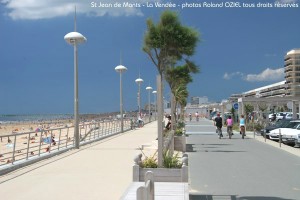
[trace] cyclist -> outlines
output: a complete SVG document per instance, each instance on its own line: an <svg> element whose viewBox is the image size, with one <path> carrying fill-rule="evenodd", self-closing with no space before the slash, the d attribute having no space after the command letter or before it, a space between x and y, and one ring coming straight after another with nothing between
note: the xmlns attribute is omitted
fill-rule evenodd
<svg viewBox="0 0 300 200"><path fill-rule="evenodd" d="M195 114L196 120L197 121L199 121L199 115L198 110Z"/></svg>
<svg viewBox="0 0 300 200"><path fill-rule="evenodd" d="M229 136L230 139L232 134L233 136L232 128L233 124L233 120L232 120L231 116L228 116L227 121L226 119L227 128L227 132Z"/></svg>
<svg viewBox="0 0 300 200"><path fill-rule="evenodd" d="M218 133L220 137L223 137L222 132L222 118L220 117L220 113L218 113L217 116L214 121L214 125L215 125L217 129L217 133Z"/></svg>
<svg viewBox="0 0 300 200"><path fill-rule="evenodd" d="M189 118L191 122L192 120L192 115L193 114L189 113Z"/></svg>
<svg viewBox="0 0 300 200"><path fill-rule="evenodd" d="M240 128L240 134L244 133L243 134L244 137L245 135L245 127L246 129L245 122L244 115L241 115L240 120L239 118Z"/></svg>

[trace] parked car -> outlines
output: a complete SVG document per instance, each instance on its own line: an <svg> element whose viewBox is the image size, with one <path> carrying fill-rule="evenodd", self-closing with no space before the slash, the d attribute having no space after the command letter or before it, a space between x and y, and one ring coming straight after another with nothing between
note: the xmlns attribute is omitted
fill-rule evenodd
<svg viewBox="0 0 300 200"><path fill-rule="evenodd" d="M261 131L260 131L262 136L266 135L266 138L269 138L269 135L270 131L278 128L286 128L290 122L292 120L287 119L283 119L283 120L278 121L274 124L266 127L265 129L261 129Z"/></svg>
<svg viewBox="0 0 300 200"><path fill-rule="evenodd" d="M276 120L278 121L284 119L287 113L281 112L277 113L276 114Z"/></svg>
<svg viewBox="0 0 300 200"><path fill-rule="evenodd" d="M293 113L288 113L287 115L286 113L285 119L293 119ZM299 119L299 114L297 114L297 119Z"/></svg>
<svg viewBox="0 0 300 200"><path fill-rule="evenodd" d="M279 128L275 129L271 131L270 131L269 135L269 139L276 141L280 140L279 139L279 129L281 130L281 135L287 134L291 129L295 129L298 128L298 124L300 129L300 120L292 120L294 121L290 121L289 124L287 124L286 128Z"/></svg>
<svg viewBox="0 0 300 200"><path fill-rule="evenodd" d="M282 134L282 142L288 145L299 146L300 146L300 124L299 124L296 129L293 129L289 130Z"/></svg>

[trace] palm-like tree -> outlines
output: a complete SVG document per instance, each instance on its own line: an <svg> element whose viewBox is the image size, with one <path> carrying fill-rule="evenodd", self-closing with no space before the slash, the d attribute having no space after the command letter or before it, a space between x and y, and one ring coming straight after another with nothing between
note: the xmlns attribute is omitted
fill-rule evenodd
<svg viewBox="0 0 300 200"><path fill-rule="evenodd" d="M150 19L147 20L147 29L145 33L144 38L143 51L148 55L150 59L156 67L159 73L157 80L158 83L157 88L158 110L158 165L162 167L162 160L163 158L161 149L163 140L162 135L162 131L161 122L163 119L163 105L162 107L163 97L162 95L163 91L163 74L166 70L168 66L171 66L178 61L183 61L191 66L192 66L191 62L188 58L194 54L197 43L199 40L199 36L198 32L194 29L189 27L182 26L177 14L178 13L168 10L161 13L160 21L156 24Z"/></svg>
<svg viewBox="0 0 300 200"><path fill-rule="evenodd" d="M186 106L187 102L187 98L189 94L187 89L186 85L182 85L184 84L180 85L179 85L174 92L174 97L176 101L175 106L176 109L178 103L180 107L180 112L181 114L180 119L183 120L184 118L184 107Z"/></svg>

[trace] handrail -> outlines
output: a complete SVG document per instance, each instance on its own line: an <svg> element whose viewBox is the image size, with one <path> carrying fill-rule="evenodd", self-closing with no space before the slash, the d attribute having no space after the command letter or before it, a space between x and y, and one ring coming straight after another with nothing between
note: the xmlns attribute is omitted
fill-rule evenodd
<svg viewBox="0 0 300 200"><path fill-rule="evenodd" d="M42 157L64 152L75 147L74 126L68 126L66 127L47 129L43 129L39 131L31 131L29 132L1 135L0 148L0 174L2 174L1 170L6 169L11 167L15 168L19 164L25 165L29 160L31 164L35 160L39 161ZM83 145L120 133L120 127L121 120L100 120L96 122L85 122L80 124L80 145ZM124 131L132 130L130 118L124 118ZM145 123L150 121L145 119ZM7 138L7 142L3 140Z"/></svg>

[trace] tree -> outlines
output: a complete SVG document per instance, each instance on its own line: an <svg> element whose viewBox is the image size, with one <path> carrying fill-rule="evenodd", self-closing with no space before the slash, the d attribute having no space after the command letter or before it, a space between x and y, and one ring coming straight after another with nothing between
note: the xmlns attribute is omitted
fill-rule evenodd
<svg viewBox="0 0 300 200"><path fill-rule="evenodd" d="M254 110L254 106L250 104L245 104L244 106L246 114L246 119L248 123L249 121L249 113L252 113Z"/></svg>
<svg viewBox="0 0 300 200"><path fill-rule="evenodd" d="M168 65L175 62L179 60L184 60L189 67L193 70L194 64L189 60L189 56L191 56L194 54L196 45L199 40L199 33L195 30L189 27L182 26L179 20L178 16L176 12L168 11L164 11L161 16L159 22L155 25L151 19L147 19L147 30L145 34L144 39L143 51L146 52L151 60L157 68L161 76Z"/></svg>
<svg viewBox="0 0 300 200"><path fill-rule="evenodd" d="M188 27L182 26L179 20L177 13L167 10L162 13L159 22L155 25L151 18L147 20L147 29L145 33L144 38L143 51L148 55L150 59L156 67L159 73L157 80L157 88L158 110L158 165L162 166L163 161L162 152L162 144L163 140L162 135L162 129L161 122L163 118L163 105L162 107L163 98L162 94L163 88L163 74L166 70L168 66L171 66L178 61L183 61L190 66L193 66L193 63L189 60L189 56L191 56L194 54L196 45L199 40L199 35L197 31L193 29Z"/></svg>
<svg viewBox="0 0 300 200"><path fill-rule="evenodd" d="M185 103L188 96L187 88L187 84L193 81L192 77L190 74L194 72L194 73L199 72L199 70L197 66L193 65L193 69L190 68L188 64L186 64L182 66L170 67L166 70L165 75L166 80L168 83L170 87L172 94L173 94L171 111L172 115L172 116L175 120L177 122L175 117L176 115L176 111L177 105L179 100L183 101L183 98L185 98ZM183 112L183 109L181 109L181 112Z"/></svg>
<svg viewBox="0 0 300 200"><path fill-rule="evenodd" d="M174 97L176 101L175 108L177 107L177 102L180 106L181 112L180 111L181 115L180 118L183 122L184 120L184 107L186 106L187 102L187 98L189 94L187 89L186 85L179 85L174 92Z"/></svg>

